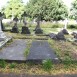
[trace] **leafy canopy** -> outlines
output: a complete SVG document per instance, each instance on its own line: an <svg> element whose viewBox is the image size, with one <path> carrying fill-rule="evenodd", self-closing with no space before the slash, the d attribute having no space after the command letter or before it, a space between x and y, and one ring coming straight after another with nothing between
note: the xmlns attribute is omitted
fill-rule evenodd
<svg viewBox="0 0 77 77"><path fill-rule="evenodd" d="M6 4L8 5L4 8L4 12L6 16L6 18L14 16L18 16L20 19L22 14L23 14L25 7L25 5L24 5L22 0L11 0Z"/></svg>
<svg viewBox="0 0 77 77"><path fill-rule="evenodd" d="M58 21L56 20L66 19L64 18L68 16L67 8L66 7L61 0L29 0L28 4L26 6L26 12L29 16L33 18L38 17L40 17L42 21L43 20L47 20L47 21L52 19Z"/></svg>
<svg viewBox="0 0 77 77"><path fill-rule="evenodd" d="M77 0L74 0L72 3L72 8L70 9L71 11L71 18L76 19L77 19Z"/></svg>

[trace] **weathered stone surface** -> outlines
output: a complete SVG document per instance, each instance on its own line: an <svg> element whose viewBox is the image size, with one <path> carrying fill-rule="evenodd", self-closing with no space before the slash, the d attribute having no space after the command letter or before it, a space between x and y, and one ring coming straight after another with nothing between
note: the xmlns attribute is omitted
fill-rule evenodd
<svg viewBox="0 0 77 77"><path fill-rule="evenodd" d="M77 39L77 34L75 34L74 37L75 38Z"/></svg>
<svg viewBox="0 0 77 77"><path fill-rule="evenodd" d="M76 40L77 38L77 33L75 32L73 32L72 35L73 35Z"/></svg>
<svg viewBox="0 0 77 77"><path fill-rule="evenodd" d="M62 33L68 35L69 34L67 30L65 29L64 29L60 32L64 32Z"/></svg>
<svg viewBox="0 0 77 77"><path fill-rule="evenodd" d="M65 38L63 32L59 32L56 36L57 40L65 40Z"/></svg>
<svg viewBox="0 0 77 77"><path fill-rule="evenodd" d="M57 38L56 39L56 34L52 33L51 34L50 32L49 37L56 40Z"/></svg>
<svg viewBox="0 0 77 77"><path fill-rule="evenodd" d="M64 36L63 32L59 32L58 34L51 33L50 32L49 37L55 40L66 40Z"/></svg>
<svg viewBox="0 0 77 77"><path fill-rule="evenodd" d="M28 27L24 26L22 28L22 32L20 33L25 34L30 34L30 29L29 31Z"/></svg>
<svg viewBox="0 0 77 77"><path fill-rule="evenodd" d="M0 59L9 60L23 61L27 60L26 59L26 57L24 55L25 50L26 46L26 40L22 40L19 39L15 40L14 41L14 42L8 46L4 47L1 51L0 49Z"/></svg>
<svg viewBox="0 0 77 77"><path fill-rule="evenodd" d="M19 31L17 26L13 26L11 32L15 33L19 33Z"/></svg>
<svg viewBox="0 0 77 77"><path fill-rule="evenodd" d="M9 41L13 39L10 37L9 37L7 38L6 39L2 41L0 39L0 48L1 48Z"/></svg>
<svg viewBox="0 0 77 77"><path fill-rule="evenodd" d="M58 60L58 59L53 49L51 48L50 47L47 41L33 41L32 43L32 47L31 45L29 56L28 54L27 59L29 61L37 61L35 62L41 61L46 59L50 59L54 62L57 62Z"/></svg>
<svg viewBox="0 0 77 77"><path fill-rule="evenodd" d="M39 29L36 29L35 32L35 34L43 34L43 30Z"/></svg>
<svg viewBox="0 0 77 77"><path fill-rule="evenodd" d="M1 20L1 25L2 31L5 31L5 28Z"/></svg>
<svg viewBox="0 0 77 77"><path fill-rule="evenodd" d="M74 36L76 33L77 32L73 32L70 34Z"/></svg>
<svg viewBox="0 0 77 77"><path fill-rule="evenodd" d="M2 41L6 39L6 37L2 30L2 22L3 16L2 18L3 15L0 11L0 41Z"/></svg>

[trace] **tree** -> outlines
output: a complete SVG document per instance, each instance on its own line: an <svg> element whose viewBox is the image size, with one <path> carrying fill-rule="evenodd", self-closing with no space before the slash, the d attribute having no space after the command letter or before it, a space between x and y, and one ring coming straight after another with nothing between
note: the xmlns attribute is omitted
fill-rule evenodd
<svg viewBox="0 0 77 77"><path fill-rule="evenodd" d="M12 17L15 16L13 17L18 16L18 18L21 18L22 13L23 14L25 7L25 5L24 5L22 0L11 0L6 4L8 5L4 8L4 12L6 16L6 18Z"/></svg>
<svg viewBox="0 0 77 77"><path fill-rule="evenodd" d="M59 21L57 20L63 20L68 17L68 13L67 8L63 3L61 0L56 0L55 3L55 8L53 10L53 15L52 13L53 18L52 16L53 20Z"/></svg>
<svg viewBox="0 0 77 77"><path fill-rule="evenodd" d="M75 0L72 2L72 6L70 10L71 10L71 13L70 17L74 19L77 19L77 0Z"/></svg>
<svg viewBox="0 0 77 77"><path fill-rule="evenodd" d="M54 20L59 20L64 19L67 15L68 17L68 13L66 7L61 0L29 0L29 2L26 7L26 11L29 16L33 18L40 17L41 20L48 20L46 21L51 20L53 19Z"/></svg>
<svg viewBox="0 0 77 77"><path fill-rule="evenodd" d="M37 18L37 25L35 29L36 30L40 28L40 22L38 21L44 20L48 21L52 20L56 20L56 21L65 19L68 15L68 13L66 7L61 0L29 0L29 2L26 6L26 12L29 16L33 18Z"/></svg>

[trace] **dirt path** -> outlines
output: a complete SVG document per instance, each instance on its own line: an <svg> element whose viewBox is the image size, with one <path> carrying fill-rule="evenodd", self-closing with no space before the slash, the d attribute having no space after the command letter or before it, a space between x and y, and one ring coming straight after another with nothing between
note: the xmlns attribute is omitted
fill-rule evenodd
<svg viewBox="0 0 77 77"><path fill-rule="evenodd" d="M77 74L69 75L62 75L50 76L38 75L32 75L22 74L16 75L18 74L10 74L12 73L8 74L4 74L0 73L0 77L77 77Z"/></svg>

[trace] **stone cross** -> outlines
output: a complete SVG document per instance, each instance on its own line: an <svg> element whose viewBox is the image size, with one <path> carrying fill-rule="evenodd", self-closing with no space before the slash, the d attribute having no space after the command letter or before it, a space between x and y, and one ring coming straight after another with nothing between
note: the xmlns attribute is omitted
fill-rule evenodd
<svg viewBox="0 0 77 77"><path fill-rule="evenodd" d="M23 17L23 23L25 27L27 24L26 19L27 18Z"/></svg>
<svg viewBox="0 0 77 77"><path fill-rule="evenodd" d="M68 21L68 19L66 17L64 24L65 22L64 29L67 29Z"/></svg>

